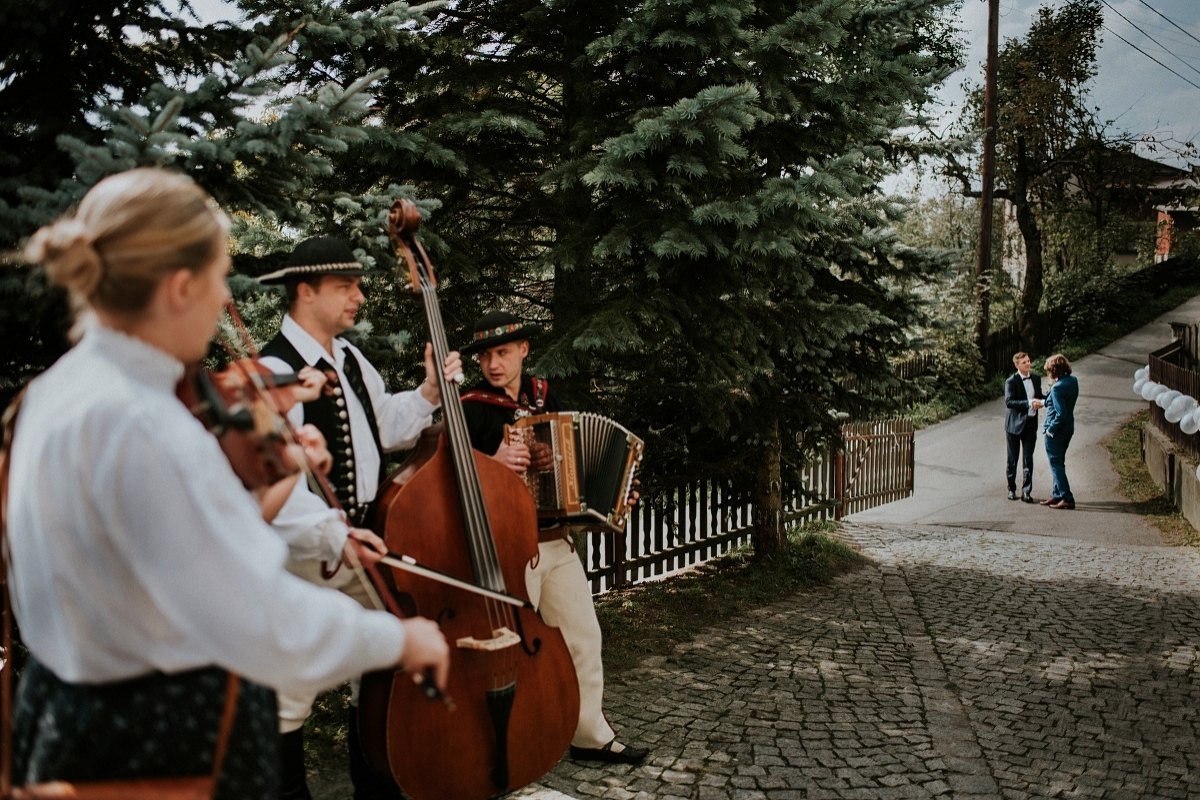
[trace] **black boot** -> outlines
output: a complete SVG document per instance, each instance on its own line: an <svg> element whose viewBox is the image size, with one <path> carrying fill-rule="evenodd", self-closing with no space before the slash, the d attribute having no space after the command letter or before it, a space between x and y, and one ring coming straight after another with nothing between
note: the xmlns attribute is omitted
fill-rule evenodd
<svg viewBox="0 0 1200 800"><path fill-rule="evenodd" d="M279 794L280 800L312 800L306 781L306 776L303 737L303 728L299 729L280 736L280 756L281 760Z"/></svg>
<svg viewBox="0 0 1200 800"><path fill-rule="evenodd" d="M361 749L357 724L357 707L351 705L348 710L348 741L350 777L354 788L353 800L403 800L403 796L394 781L389 777L380 776L368 763Z"/></svg>

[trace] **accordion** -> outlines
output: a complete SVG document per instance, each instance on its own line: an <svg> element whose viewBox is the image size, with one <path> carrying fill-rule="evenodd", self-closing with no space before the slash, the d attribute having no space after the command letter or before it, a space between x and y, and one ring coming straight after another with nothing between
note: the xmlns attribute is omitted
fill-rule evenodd
<svg viewBox="0 0 1200 800"><path fill-rule="evenodd" d="M644 442L614 420L595 414L580 412L557 412L526 416L505 427L506 441L525 444L531 450L532 464L523 477L535 501L540 519L549 519L616 532L625 530L627 512L626 499L643 456Z"/></svg>

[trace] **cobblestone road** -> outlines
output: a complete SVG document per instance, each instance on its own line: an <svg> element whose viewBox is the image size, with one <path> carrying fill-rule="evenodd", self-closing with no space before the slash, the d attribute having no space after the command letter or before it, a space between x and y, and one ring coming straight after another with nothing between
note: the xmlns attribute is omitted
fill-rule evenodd
<svg viewBox="0 0 1200 800"><path fill-rule="evenodd" d="M1200 557L1184 548L1102 546L1074 540L939 527L900 529L859 524L847 527L876 565L840 579L833 585L762 609L609 683L607 708L623 739L652 745L651 763L641 767L588 767L566 760L526 795L543 798L836 798L1005 797L1200 798L1200 677Z"/></svg>

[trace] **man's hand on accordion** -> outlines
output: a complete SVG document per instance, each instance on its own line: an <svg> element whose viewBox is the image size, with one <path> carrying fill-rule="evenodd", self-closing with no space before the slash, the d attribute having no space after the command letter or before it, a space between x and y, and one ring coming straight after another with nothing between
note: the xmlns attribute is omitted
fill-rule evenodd
<svg viewBox="0 0 1200 800"><path fill-rule="evenodd" d="M640 493L638 492L636 487L640 486L640 480L635 478L632 482L634 488L631 489L626 499L626 510L629 511L635 506L636 506L640 499Z"/></svg>
<svg viewBox="0 0 1200 800"><path fill-rule="evenodd" d="M530 449L524 444L508 442L502 442L493 457L518 474L523 474L529 468L531 461Z"/></svg>
<svg viewBox="0 0 1200 800"><path fill-rule="evenodd" d="M530 468L537 472L545 472L553 469L555 459L553 450L551 446L543 442L535 442L529 448L531 460L530 464Z"/></svg>

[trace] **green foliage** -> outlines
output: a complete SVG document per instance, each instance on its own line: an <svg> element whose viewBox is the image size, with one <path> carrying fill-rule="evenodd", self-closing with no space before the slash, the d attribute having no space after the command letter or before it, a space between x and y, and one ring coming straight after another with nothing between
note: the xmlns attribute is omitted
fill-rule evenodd
<svg viewBox="0 0 1200 800"><path fill-rule="evenodd" d="M259 17L251 29L188 22L186 7L149 0L113 0L97 5L41 0L43 18L25 8L12 12L11 53L4 62L12 77L0 87L0 245L11 247L73 205L95 182L112 173L138 166L160 166L187 172L234 218L235 265L253 275L265 270L295 240L314 231L337 229L358 245L364 238L378 248L391 200L406 189L385 184L360 197L317 181L333 176L332 157L369 138L360 123L370 108L369 87L388 73L382 67L343 81L322 66L322 59L353 59L356 46L399 47L430 7L394 3L361 12L318 2ZM66 309L62 293L47 289L40 271L10 263L0 268L0 291L20 302L6 303L0 318L0 368L8 391L49 365L65 349ZM276 305L252 303L246 309L257 331L279 317ZM425 152L418 136L393 130L388 142L409 152ZM297 75L321 75L297 92ZM63 47L71 30L78 34L78 47ZM61 87L47 82L62 73L72 76ZM53 70L44 69L53 55Z"/></svg>
<svg viewBox="0 0 1200 800"><path fill-rule="evenodd" d="M910 347L904 331L923 317L914 287L946 267L942 252L903 245L894 231L905 210L878 185L901 164L947 149L921 132L930 91L958 64L948 0L820 0L800 6L783 0L627 0L620 2L473 0L409 7L405 3L242 0L243 26L202 26L158 3L110 3L102 9L56 5L60 19L81 26L127 12L145 31L105 28L122 59L149 66L114 93L84 88L72 97L68 121L38 131L67 150L52 174L21 178L0 209L10 244L65 209L102 175L141 164L160 164L192 174L233 217L236 270L250 276L272 268L298 237L328 231L348 239L365 264L390 264L384 217L394 196L425 196L423 240L438 263L444 313L455 344L483 310L499 305L547 323L549 333L535 344L536 368L554 379L569 404L625 420L648 439L657 484L715 471L751 473L768 452L782 450L786 486L814 447L837 430L839 412L885 408L879 397L852 388L891 382L890 360ZM394 382L417 377L423 325L419 309L390 276L373 279L356 338ZM234 285L256 335L266 336L281 312L278 298L240 281ZM67 54L70 69L105 69L85 53ZM58 353L48 345L27 361L34 372ZM39 330L24 316L12 326Z"/></svg>
<svg viewBox="0 0 1200 800"><path fill-rule="evenodd" d="M902 246L892 230L903 212L877 185L897 165L932 148L895 131L924 124L917 111L957 58L939 1L877 4L860 0L825 0L798 9L793 3L711 0L539 4L466 0L446 9L428 29L422 53L389 58L390 77L378 89L383 128L412 132L456 155L456 161L415 163L391 150L356 148L339 159L339 178L372 183L403 180L444 203L429 224L436 235L444 316L457 342L481 312L498 305L547 324L550 332L534 345L535 369L555 379L570 406L599 409L631 425L649 440L650 472L663 485L680 476L750 469L771 441L773 423L816 444L838 425L828 410L863 402L846 390L843 375L888 380L890 358L908 344L899 331L921 314L905 283L937 270L938 254ZM415 304L385 307L402 329L423 330ZM787 435L785 462L798 467L807 455ZM384 64L368 57L357 70Z"/></svg>

